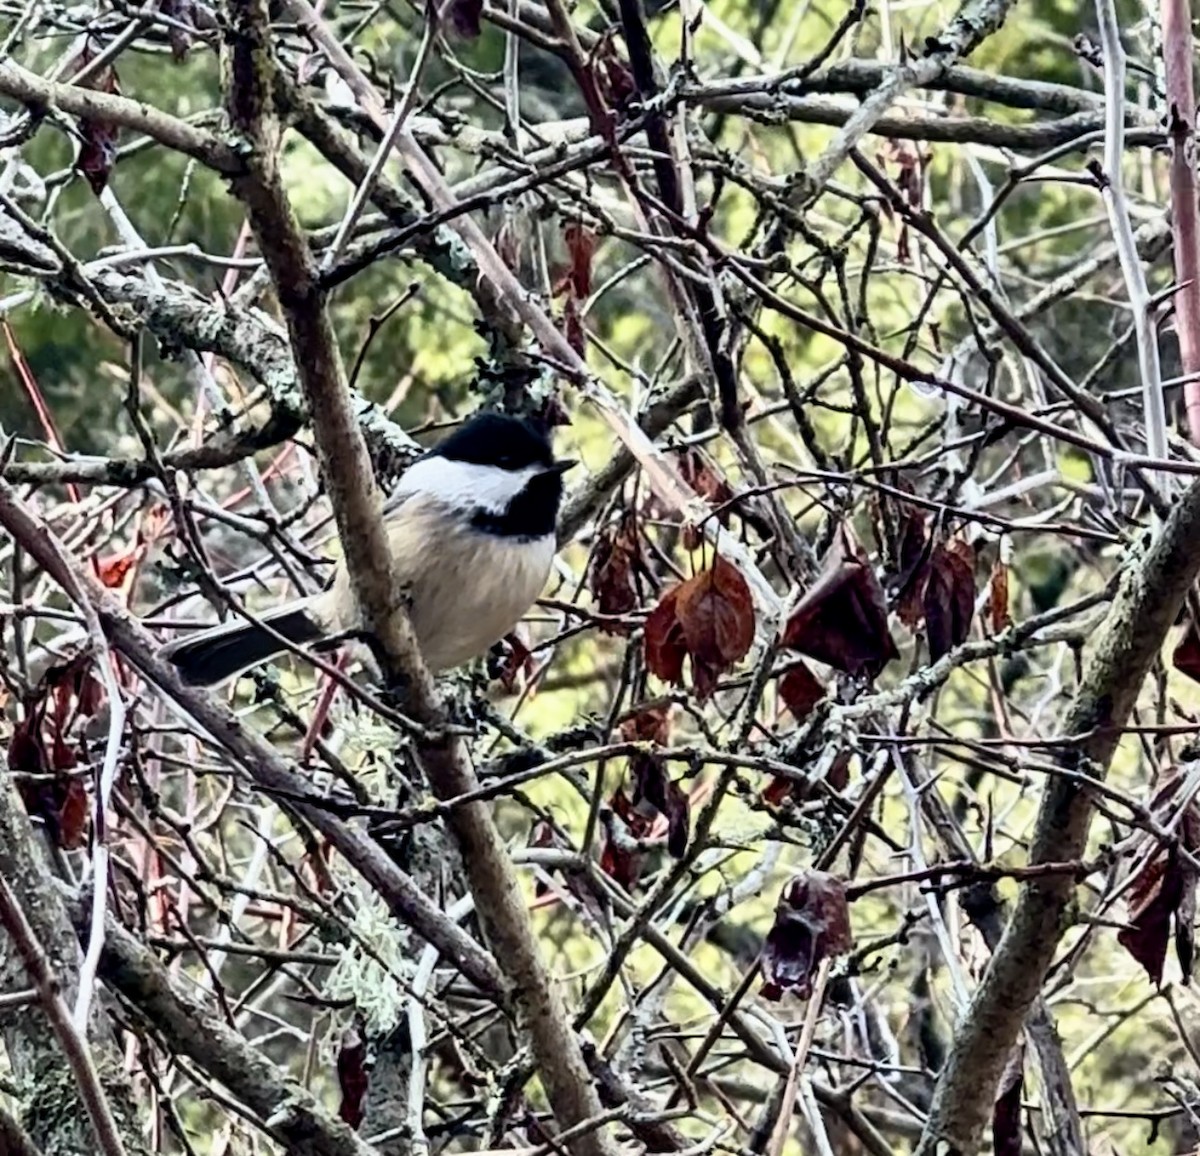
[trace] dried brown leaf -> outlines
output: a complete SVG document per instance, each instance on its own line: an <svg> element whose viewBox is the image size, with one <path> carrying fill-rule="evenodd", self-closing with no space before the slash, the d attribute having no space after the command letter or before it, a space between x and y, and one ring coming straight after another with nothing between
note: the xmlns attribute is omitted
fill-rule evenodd
<svg viewBox="0 0 1200 1156"><path fill-rule="evenodd" d="M639 554L637 521L630 513L614 526L607 527L599 536L593 553L589 576L590 587L600 614L616 617L626 615L636 609L638 602L635 577ZM599 627L608 634L629 634L629 627L620 621L605 621Z"/></svg>
<svg viewBox="0 0 1200 1156"><path fill-rule="evenodd" d="M480 36L482 29L483 0L451 0L443 10L443 14L448 20L451 28L458 36L468 39L474 39Z"/></svg>
<svg viewBox="0 0 1200 1156"><path fill-rule="evenodd" d="M353 1129L357 1130L364 1119L366 1097L369 1085L369 1077L367 1067L367 1048L365 1040L356 1028L350 1026L343 1035L336 1062L341 1098L339 1117Z"/></svg>
<svg viewBox="0 0 1200 1156"><path fill-rule="evenodd" d="M672 716L672 704L665 703L650 707L644 707L624 719L620 725L620 733L626 741L647 741L662 745L668 744L670 740Z"/></svg>
<svg viewBox="0 0 1200 1156"><path fill-rule="evenodd" d="M1009 579L1008 568L1002 560L997 559L991 573L989 593L989 615L993 632L999 634L1011 627L1012 619L1009 607Z"/></svg>
<svg viewBox="0 0 1200 1156"><path fill-rule="evenodd" d="M1193 621L1189 616L1184 634L1176 646L1172 656L1172 665L1181 673L1195 681L1200 683L1200 636Z"/></svg>
<svg viewBox="0 0 1200 1156"><path fill-rule="evenodd" d="M753 599L748 585L738 569L717 555L712 566L668 591L648 617L644 636L647 667L657 676L678 685L682 683L683 660L690 657L693 687L698 698L703 699L711 694L720 675L745 656L753 643L755 624Z"/></svg>
<svg viewBox="0 0 1200 1156"><path fill-rule="evenodd" d="M826 695L826 689L803 661L800 661L780 679L778 686L780 696L797 722L802 721Z"/></svg>
<svg viewBox="0 0 1200 1156"><path fill-rule="evenodd" d="M686 849L690 826L690 803L687 795L676 781L669 778L664 759L651 755L643 755L631 759L631 773L633 780L632 804L636 808L645 803L668 819L668 851L676 858L680 858Z"/></svg>
<svg viewBox="0 0 1200 1156"><path fill-rule="evenodd" d="M640 875L644 859L642 852L630 843L647 838L653 824L653 818L636 808L622 789L618 788L609 800L609 807L601 813L601 820L606 836L600 859L600 869L631 893Z"/></svg>
<svg viewBox="0 0 1200 1156"><path fill-rule="evenodd" d="M994 1156L1020 1156L1022 1149L1021 1110L1021 1097L1023 1084L1024 1044L1018 1044L1012 1048L999 1083L994 1101L992 1123Z"/></svg>
<svg viewBox="0 0 1200 1156"><path fill-rule="evenodd" d="M117 157L119 133L119 126L103 119L81 118L78 125L81 145L75 164L76 169L84 175L97 197L107 184ZM120 94L119 80L115 69L108 64L87 81L85 86L99 93ZM80 69L90 63L95 54L89 40L87 48L78 57Z"/></svg>
<svg viewBox="0 0 1200 1156"><path fill-rule="evenodd" d="M569 223L564 230L564 240L570 259L567 282L571 295L579 302L590 296L592 287L592 266L597 244L596 234L577 223Z"/></svg>
<svg viewBox="0 0 1200 1156"><path fill-rule="evenodd" d="M685 637L677 616L678 594L680 587L676 586L667 592L651 612L646 621L643 640L647 669L659 678L676 685L682 685L684 660L687 656Z"/></svg>
<svg viewBox="0 0 1200 1156"><path fill-rule="evenodd" d="M953 539L935 548L930 556L928 577L923 596L923 602L930 654L935 661L965 641L969 634L975 605L974 552L968 544L958 539Z"/></svg>
<svg viewBox="0 0 1200 1156"><path fill-rule="evenodd" d="M784 645L854 676L863 675L872 679L898 654L888 626L883 590L873 569L847 529L842 527L822 562L820 574L796 607L785 631Z"/></svg>
<svg viewBox="0 0 1200 1156"><path fill-rule="evenodd" d="M764 983L760 993L767 999L778 1000L785 991L791 991L804 999L811 995L811 984L820 963L825 959L846 953L853 945L845 887L838 878L823 872L811 871L798 874L784 887L777 905L775 920L763 946L762 965Z"/></svg>
<svg viewBox="0 0 1200 1156"><path fill-rule="evenodd" d="M1166 955L1174 922L1176 951L1185 983L1189 982L1194 955L1194 921L1198 875L1180 854L1180 845L1192 855L1200 850L1200 806L1194 799L1188 803L1179 826L1180 841L1165 848L1160 847L1143 861L1126 894L1129 926L1118 932L1118 941L1143 967L1154 984L1161 987ZM1151 813L1165 820L1172 799L1183 779L1176 770L1160 787L1150 805ZM1142 857L1146 844L1142 840L1132 854Z"/></svg>

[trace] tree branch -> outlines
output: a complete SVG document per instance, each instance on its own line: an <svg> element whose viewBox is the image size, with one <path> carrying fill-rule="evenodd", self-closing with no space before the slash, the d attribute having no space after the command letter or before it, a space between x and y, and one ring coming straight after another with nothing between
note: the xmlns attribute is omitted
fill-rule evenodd
<svg viewBox="0 0 1200 1156"><path fill-rule="evenodd" d="M1145 552L1127 558L1124 581L1098 634L1085 674L1061 729L1063 734L1081 737L1076 744L1057 749L1055 763L1073 774L1050 777L1041 799L1030 858L1032 864L1079 859L1084 855L1094 798L1081 779L1103 778L1143 681L1200 570L1200 484L1193 484L1173 507L1170 516ZM1036 998L1066 926L1065 918L1076 884L1068 876L1049 876L1025 882L1009 923L963 1021L956 1027L952 1052L939 1077L930 1114L916 1156L936 1156L947 1143L953 1151L973 1152L990 1109L994 1092L1023 1019Z"/></svg>
<svg viewBox="0 0 1200 1156"><path fill-rule="evenodd" d="M78 86L45 80L10 60L0 62L0 93L18 100L35 111L44 112L57 108L80 119L101 121L143 133L165 146L195 158L225 176L235 176L243 170L243 163L238 151L217 136L161 111L146 102Z"/></svg>
<svg viewBox="0 0 1200 1156"><path fill-rule="evenodd" d="M171 1051L188 1057L265 1120L272 1137L290 1150L318 1156L377 1156L377 1150L362 1140L347 1124L330 1116L309 1092L283 1072L203 1004L177 991L168 973L151 952L110 916L106 923L105 944L100 957L99 976L134 1007L148 1027L162 1035ZM80 934L87 932L87 912L83 904L76 902L71 915Z"/></svg>
<svg viewBox="0 0 1200 1156"><path fill-rule="evenodd" d="M57 540L5 482L0 482L0 524L65 591L74 591L94 609L110 641L132 665L182 707L247 771L259 786L275 795L311 823L384 898L392 912L436 947L484 993L497 999L504 996L505 982L494 960L469 936L443 914L377 844L355 826L331 815L328 801L312 793L305 775L291 766L264 737L246 728L235 714L209 694L182 683L175 668L157 655L158 644L112 593L68 557Z"/></svg>
<svg viewBox="0 0 1200 1156"><path fill-rule="evenodd" d="M419 721L436 728L445 724L445 712L402 605L382 517L382 503L358 425L315 267L281 183L277 166L279 126L273 110L273 71L266 0L234 0L226 38L227 104L233 124L255 145L248 175L233 182L270 269L287 324L299 378L315 422L314 437L364 626L378 642L389 682L403 682L409 707ZM543 961L509 855L486 804L476 803L454 810L448 822L460 846L476 906L487 940L503 969L558 1125L565 1130L586 1124L600 1115L601 1107L560 994ZM461 739L450 736L418 743L418 757L436 795L447 799L479 786ZM608 1156L611 1150L606 1128L585 1129L569 1145L580 1156Z"/></svg>

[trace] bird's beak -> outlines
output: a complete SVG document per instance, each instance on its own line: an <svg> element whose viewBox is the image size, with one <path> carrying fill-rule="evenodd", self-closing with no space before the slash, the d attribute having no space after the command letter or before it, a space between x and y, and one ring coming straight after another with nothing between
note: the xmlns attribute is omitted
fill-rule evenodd
<svg viewBox="0 0 1200 1156"><path fill-rule="evenodd" d="M575 467L579 462L575 459L562 459L555 462L543 472L548 475L561 475Z"/></svg>

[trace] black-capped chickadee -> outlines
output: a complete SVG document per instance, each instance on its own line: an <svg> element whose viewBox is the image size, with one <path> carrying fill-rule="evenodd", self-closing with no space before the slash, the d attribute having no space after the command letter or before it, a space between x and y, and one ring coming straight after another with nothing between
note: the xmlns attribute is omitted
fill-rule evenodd
<svg viewBox="0 0 1200 1156"><path fill-rule="evenodd" d="M385 510L391 554L407 598L412 625L426 663L433 671L451 669L483 654L515 627L545 588L556 549L556 519L563 492L562 476L575 462L554 459L548 436L524 420L492 413L477 415L416 461L402 477ZM287 648L276 636L256 624L237 620L170 643L161 652L190 684L213 685L271 658ZM264 614L261 620L292 643L327 648L356 635L360 625L345 563L341 561L327 590Z"/></svg>

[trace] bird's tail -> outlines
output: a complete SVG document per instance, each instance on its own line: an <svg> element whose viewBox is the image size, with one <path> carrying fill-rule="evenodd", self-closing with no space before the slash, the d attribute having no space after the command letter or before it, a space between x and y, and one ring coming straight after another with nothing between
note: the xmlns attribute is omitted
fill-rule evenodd
<svg viewBox="0 0 1200 1156"><path fill-rule="evenodd" d="M286 647L276 635L281 635L294 645L322 641L327 633L304 601L286 606L262 616L261 621L271 627L270 631L256 624L238 620L190 635L166 645L159 653L177 668L182 679L189 684L207 686L215 685L284 651Z"/></svg>

